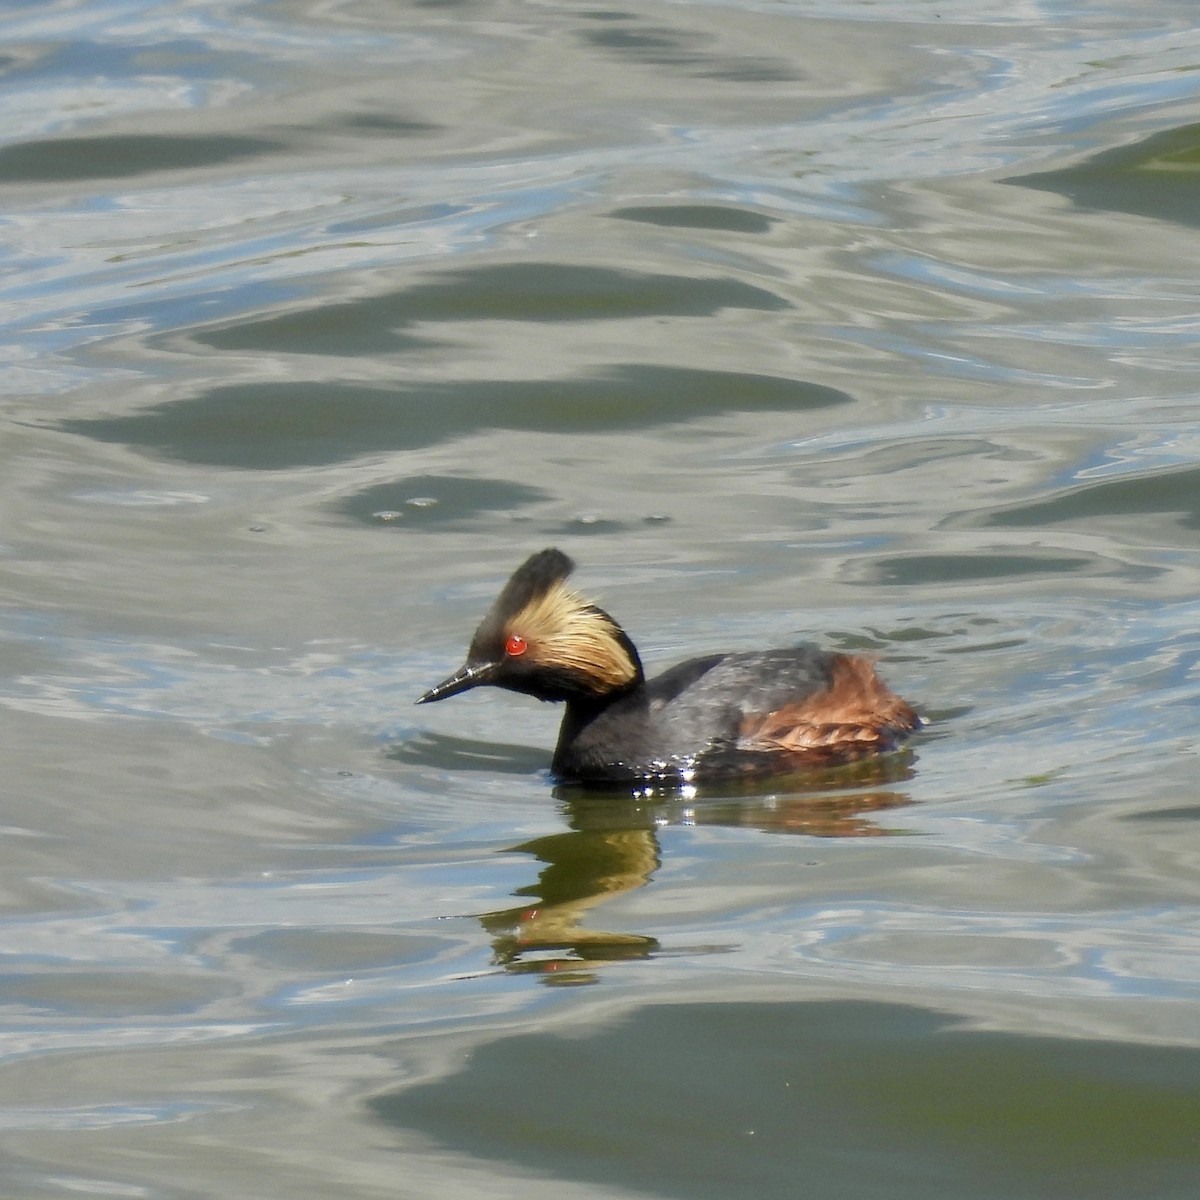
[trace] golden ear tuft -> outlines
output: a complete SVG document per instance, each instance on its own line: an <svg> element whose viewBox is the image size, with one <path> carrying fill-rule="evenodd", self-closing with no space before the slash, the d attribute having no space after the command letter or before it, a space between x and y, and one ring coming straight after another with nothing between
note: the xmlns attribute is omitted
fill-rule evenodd
<svg viewBox="0 0 1200 1200"><path fill-rule="evenodd" d="M559 582L534 597L508 621L507 628L527 640L530 655L542 664L572 671L586 678L598 693L606 692L631 684L639 675L639 665L631 655L619 628L607 614Z"/></svg>

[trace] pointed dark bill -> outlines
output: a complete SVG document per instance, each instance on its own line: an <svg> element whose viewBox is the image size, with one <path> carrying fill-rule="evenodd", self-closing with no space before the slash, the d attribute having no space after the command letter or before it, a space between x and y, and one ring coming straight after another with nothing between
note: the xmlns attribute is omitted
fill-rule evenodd
<svg viewBox="0 0 1200 1200"><path fill-rule="evenodd" d="M469 689L489 682L497 664L488 662L474 665L466 664L452 675L424 693L414 702L420 704L438 701L456 695Z"/></svg>

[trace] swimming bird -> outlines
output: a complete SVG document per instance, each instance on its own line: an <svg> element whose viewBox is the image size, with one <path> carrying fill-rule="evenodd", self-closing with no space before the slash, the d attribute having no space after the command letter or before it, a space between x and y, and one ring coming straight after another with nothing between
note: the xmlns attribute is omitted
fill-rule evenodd
<svg viewBox="0 0 1200 1200"><path fill-rule="evenodd" d="M416 700L420 704L438 701L485 684L567 705L550 769L560 780L593 783L632 783L643 780L690 783L734 776L782 774L830 766L895 749L921 722L914 708L883 684L869 658L802 645L790 648L715 654L689 659L647 681L637 649L617 621L566 585L575 563L562 550L550 547L532 555L515 571L474 633L464 666Z"/></svg>

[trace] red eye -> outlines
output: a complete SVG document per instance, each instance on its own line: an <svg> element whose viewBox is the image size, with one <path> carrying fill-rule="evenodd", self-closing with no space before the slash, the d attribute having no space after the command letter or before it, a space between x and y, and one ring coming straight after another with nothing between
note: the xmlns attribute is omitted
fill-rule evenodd
<svg viewBox="0 0 1200 1200"><path fill-rule="evenodd" d="M515 657L524 654L527 649L527 643L525 639L518 634L512 634L508 638L505 644L505 651L507 655Z"/></svg>

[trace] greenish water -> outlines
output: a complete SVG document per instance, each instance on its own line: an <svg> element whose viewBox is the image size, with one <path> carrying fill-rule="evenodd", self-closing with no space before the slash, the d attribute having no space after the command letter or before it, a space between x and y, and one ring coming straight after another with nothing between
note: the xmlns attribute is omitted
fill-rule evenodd
<svg viewBox="0 0 1200 1200"><path fill-rule="evenodd" d="M0 409L0 733L6 773L0 843L0 1192L11 1197L737 1196L975 1200L1112 1196L1193 1200L1200 1175L1200 801L1197 791L1200 438L1196 302L1200 36L1190 6L651 3L615 9L470 3L172 3L11 4L0 16L3 405ZM578 583L624 623L652 669L693 653L809 640L866 651L932 722L908 754L737 792L616 797L559 787L546 774L558 713L501 693L414 709L414 697L458 664L474 624L516 562L551 543L580 561Z"/></svg>
<svg viewBox="0 0 1200 1200"><path fill-rule="evenodd" d="M743 1191L773 1197L794 1197L799 1189L828 1197L924 1196L953 1185L974 1196L1184 1196L1195 1194L1195 1123L1200 1065L1194 1050L1109 1045L1101 1056L1086 1042L964 1032L933 1012L888 1004L826 1001L802 1004L744 1002L642 1007L624 1021L582 1034L526 1034L497 1039L475 1054L465 1069L445 1079L379 1097L372 1106L386 1122L529 1169L559 1172L564 1178L669 1196L724 1197Z"/></svg>

